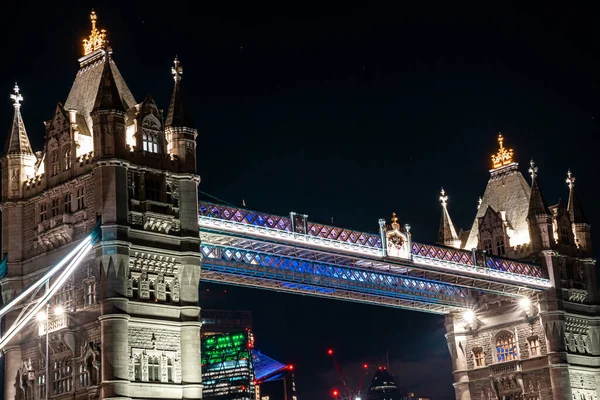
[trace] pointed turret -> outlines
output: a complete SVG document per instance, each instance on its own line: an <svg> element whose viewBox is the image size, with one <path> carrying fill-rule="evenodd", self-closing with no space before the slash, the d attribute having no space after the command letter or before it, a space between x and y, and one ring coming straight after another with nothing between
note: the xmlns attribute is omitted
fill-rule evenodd
<svg viewBox="0 0 600 400"><path fill-rule="evenodd" d="M106 59L104 63L103 70L101 77L92 112L100 110L124 111L126 111L125 107L121 99L113 73L110 64L111 60L107 51Z"/></svg>
<svg viewBox="0 0 600 400"><path fill-rule="evenodd" d="M197 132L193 125L190 116L187 114L183 99L181 82L183 70L177 56L174 61L174 65L171 70L174 78L174 89L165 124L165 133L169 153L180 160L183 172L196 173L196 146Z"/></svg>
<svg viewBox="0 0 600 400"><path fill-rule="evenodd" d="M443 245L449 247L460 248L461 242L450 217L447 207L448 196L447 196L445 191L442 187L439 199L441 203L442 207L442 212L438 235L437 244Z"/></svg>
<svg viewBox="0 0 600 400"><path fill-rule="evenodd" d="M15 82L14 93L9 97L13 100L14 112L13 122L8 136L6 142L4 150L4 154L33 154L30 143L21 114L20 109L23 98L19 91L18 85Z"/></svg>
<svg viewBox="0 0 600 400"><path fill-rule="evenodd" d="M592 250L591 231L591 225L583 212L582 208L575 191L575 178L570 170L566 173L568 177L566 181L569 188L569 197L567 209L572 226L575 241L579 249L586 253L591 254Z"/></svg>
<svg viewBox="0 0 600 400"><path fill-rule="evenodd" d="M497 139L498 143L498 152L491 156L492 166L488 183L483 195L467 240L463 247L470 250L488 242L488 238L483 238L479 220L486 214L489 207L500 214L503 226L503 230L497 229L495 234L499 235L502 231L502 238L493 236L490 240L495 243L504 240L505 248L511 251L530 242L530 238L527 220L528 209L530 198L530 187L518 168L519 164L515 160L515 155L512 149L505 147L503 134L499 134Z"/></svg>
<svg viewBox="0 0 600 400"><path fill-rule="evenodd" d="M174 88L165 124L166 127L181 127L194 128L193 122L186 110L185 104L183 100L182 87L181 81L183 70L177 57L174 59L174 65L172 68L172 73L174 76Z"/></svg>
<svg viewBox="0 0 600 400"><path fill-rule="evenodd" d="M112 69L109 53L107 48L103 69L100 80L93 107L90 114L92 119L94 147L94 151L95 157L109 156L110 157L122 154L125 150L125 120L126 110L120 96Z"/></svg>
<svg viewBox="0 0 600 400"><path fill-rule="evenodd" d="M79 60L80 67L63 108L71 115L71 123L76 124L74 134L78 151L91 152L91 137L94 129L91 114L93 109L100 108L118 107L119 101L123 109L128 110L137 104L126 83L120 73L112 57L112 50L106 38L107 34L105 30L96 28L97 18L96 12L91 12L90 19L92 28L88 39L83 39L83 55ZM109 83L105 84L105 77L109 77ZM106 72L110 69L110 75Z"/></svg>
<svg viewBox="0 0 600 400"><path fill-rule="evenodd" d="M2 166L3 182L2 193L3 200L14 199L21 197L23 193L23 186L26 180L34 176L35 170L35 166L37 159L32 150L31 146L20 111L21 105L23 98L19 91L17 84L15 84L14 92L10 97L13 101L14 111L13 122L6 141L2 161Z"/></svg>
<svg viewBox="0 0 600 400"><path fill-rule="evenodd" d="M529 170L532 180L530 198L527 218L531 242L532 251L547 250L555 247L555 243L553 235L552 215L544 199L538 183L537 176L538 169L532 159Z"/></svg>

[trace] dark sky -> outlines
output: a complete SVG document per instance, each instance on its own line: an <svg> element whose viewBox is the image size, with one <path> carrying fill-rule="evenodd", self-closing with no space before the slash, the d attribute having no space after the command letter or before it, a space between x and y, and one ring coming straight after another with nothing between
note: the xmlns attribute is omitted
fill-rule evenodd
<svg viewBox="0 0 600 400"><path fill-rule="evenodd" d="M311 219L366 231L377 231L377 219L397 212L402 223L411 223L415 241L435 242L440 213L438 194L441 185L450 193L449 207L456 226L468 228L474 217L478 196L483 194L498 131L505 133L506 145L513 148L524 173L531 156L537 161L544 196L551 203L567 199L566 170L573 169L581 201L592 224L600 218L593 199L598 198L599 60L597 9L569 8L566 2L511 6L509 2L459 7L455 2L408 4L392 8L371 2L335 4L284 1L269 6L250 2L163 2L159 4L113 1L48 2L42 5L21 1L4 4L0 20L2 43L0 89L0 133L8 131L12 114L9 95L16 80L25 98L22 111L33 146L42 149L44 130L42 121L51 118L56 102L65 100L77 70L82 38L89 33L89 12L93 6L114 48L114 58L138 102L150 93L165 110L172 90L171 63L176 53L182 62L187 103L198 129L198 164L202 191L238 205L244 198L249 208L285 215L291 210L308 214ZM357 371L362 363L381 364L388 349L391 368L403 387L438 400L453 399L450 362L444 338L443 318L419 313L230 287L218 306L252 310L258 346L271 357L296 365L300 399L325 399L330 388L338 385L331 361L323 355L326 348L335 346L344 369Z"/></svg>

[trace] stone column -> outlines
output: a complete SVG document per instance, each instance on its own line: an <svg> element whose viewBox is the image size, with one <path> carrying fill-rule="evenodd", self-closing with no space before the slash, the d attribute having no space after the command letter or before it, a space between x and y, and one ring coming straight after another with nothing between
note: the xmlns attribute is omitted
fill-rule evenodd
<svg viewBox="0 0 600 400"><path fill-rule="evenodd" d="M4 351L5 373L5 377L4 400L15 400L17 392L16 383L17 370L21 367L22 359L21 349L20 345L16 344L16 345L7 346ZM13 340L18 343L18 337L21 335L17 335Z"/></svg>
<svg viewBox="0 0 600 400"><path fill-rule="evenodd" d="M466 356L463 352L466 347L467 338L465 332L458 325L458 321L462 320L461 316L457 314L449 314L445 316L446 336L447 342L452 361L453 370L455 395L457 400L471 400L468 370Z"/></svg>
<svg viewBox="0 0 600 400"><path fill-rule="evenodd" d="M106 400L109 399L123 399L129 397L129 358L128 335L128 327L129 315L115 312L116 310L127 306L127 299L107 299L102 303L103 315L99 317L100 321L102 342L101 340L101 398ZM111 309L109 313L105 313L106 309Z"/></svg>
<svg viewBox="0 0 600 400"><path fill-rule="evenodd" d="M181 355L182 387L183 393L183 399L202 399L202 384L200 342L200 333L201 323L197 321L182 322L180 335Z"/></svg>
<svg viewBox="0 0 600 400"><path fill-rule="evenodd" d="M181 321L181 333L180 337L182 382L183 394L183 399L202 399L201 351L200 333L201 323L199 322L200 310L198 303L198 287L200 275L200 254L192 254L181 257L181 264L179 277L180 281ZM195 244L199 247L199 242Z"/></svg>

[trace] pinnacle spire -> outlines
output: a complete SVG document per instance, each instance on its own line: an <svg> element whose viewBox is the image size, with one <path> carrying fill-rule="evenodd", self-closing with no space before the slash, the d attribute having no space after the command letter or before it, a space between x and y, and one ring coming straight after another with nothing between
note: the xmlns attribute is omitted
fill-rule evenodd
<svg viewBox="0 0 600 400"><path fill-rule="evenodd" d="M110 57L108 52L106 52L106 57L104 62L103 71L101 76L97 94L92 111L101 110L105 110L126 111L122 100L120 96L110 64Z"/></svg>
<svg viewBox="0 0 600 400"><path fill-rule="evenodd" d="M569 197L567 209L572 223L589 223L584 213L580 204L577 196L575 192L575 178L572 173L569 169L567 175L568 177L566 181L569 188Z"/></svg>
<svg viewBox="0 0 600 400"><path fill-rule="evenodd" d="M442 206L442 212L438 234L437 243L443 245L456 248L460 247L460 240L457 234L454 226L451 219L448 211L447 206L448 197L445 190L441 188L440 196L439 199Z"/></svg>
<svg viewBox="0 0 600 400"><path fill-rule="evenodd" d="M168 112L167 114L165 126L168 127L181 127L194 128L192 121L187 112L183 100L181 81L183 72L183 69L176 55L174 62L174 65L171 69L174 80L174 88Z"/></svg>
<svg viewBox="0 0 600 400"><path fill-rule="evenodd" d="M532 218L538 215L551 215L538 184L537 179L537 175L538 169L535 165L534 161L531 159L529 171L532 177L532 181L530 199L527 218Z"/></svg>
<svg viewBox="0 0 600 400"><path fill-rule="evenodd" d="M5 154L33 154L30 143L21 114L20 110L23 99L22 95L20 93L18 85L15 82L14 93L9 97L13 100L14 112L13 122L8 136L6 141L4 150Z"/></svg>

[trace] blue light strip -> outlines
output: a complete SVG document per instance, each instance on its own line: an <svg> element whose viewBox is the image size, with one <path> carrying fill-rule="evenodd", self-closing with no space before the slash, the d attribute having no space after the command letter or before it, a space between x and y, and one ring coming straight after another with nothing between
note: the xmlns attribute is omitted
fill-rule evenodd
<svg viewBox="0 0 600 400"><path fill-rule="evenodd" d="M464 307L468 305L470 298L468 289L451 285L400 276L313 262L295 258L285 257L245 250L218 246L202 245L201 250L204 257L203 264L203 270L253 278L264 279L281 282L283 287L308 290L324 294L331 294L338 289L342 290L391 298L408 299L427 303L448 304Z"/></svg>

